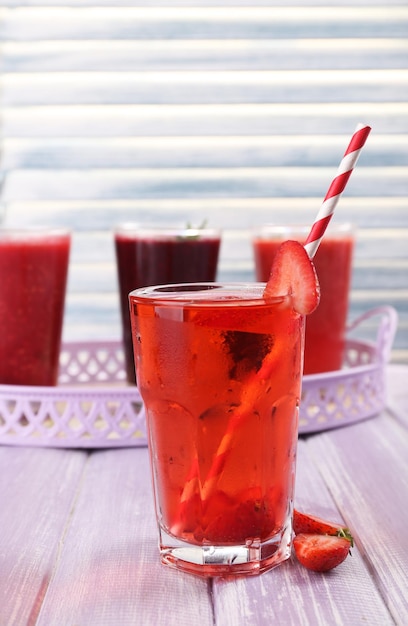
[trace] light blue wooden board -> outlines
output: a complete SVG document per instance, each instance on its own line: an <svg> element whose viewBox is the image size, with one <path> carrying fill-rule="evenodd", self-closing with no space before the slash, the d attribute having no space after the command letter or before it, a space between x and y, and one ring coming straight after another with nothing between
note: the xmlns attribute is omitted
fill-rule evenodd
<svg viewBox="0 0 408 626"><path fill-rule="evenodd" d="M222 72L174 72L88 73L70 73L69 80L62 73L42 74L28 73L11 77L5 75L3 79L3 101L6 106L72 105L80 103L89 105L156 104L164 105L187 104L256 104L289 102L306 103L317 101L327 103L358 102L405 102L408 85L408 70L340 70L334 73L329 70L308 70L301 72L258 71Z"/></svg>
<svg viewBox="0 0 408 626"><path fill-rule="evenodd" d="M146 224L150 223L184 225L189 221L198 225L206 218L208 224L222 228L226 235L236 237L242 241L250 239L254 228L263 224L312 223L322 202L322 195L306 197L249 197L243 198L213 197L137 198L131 199L65 200L12 201L7 204L7 222L11 225L37 225L46 223L56 226L63 226L74 229L76 252L84 262L98 253L91 246L81 245L91 238L111 237L116 225L123 222ZM385 237L395 242L397 232L403 236L408 224L408 197L362 197L350 196L347 190L337 208L333 222L351 222L357 229L359 257L380 256L394 257L394 246L379 246ZM244 231L238 236L239 231Z"/></svg>
<svg viewBox="0 0 408 626"><path fill-rule="evenodd" d="M95 71L128 71L185 70L191 68L201 70L252 70L347 69L406 68L407 44L405 38L384 40L379 47L377 39L341 40L330 38L318 40L307 38L295 41L286 39L263 39L253 40L246 38L238 41L228 40L170 40L148 41L122 40L110 41L108 47L105 41L88 41L80 42L73 40L37 42L28 44L23 42L3 45L3 67L5 72Z"/></svg>
<svg viewBox="0 0 408 626"><path fill-rule="evenodd" d="M273 167L333 167L333 175L346 146L346 139L340 136L312 137L308 135L292 137L281 135L258 137L239 136L223 137L218 135L210 137L198 136L193 138L177 137L162 138L138 137L94 139L90 138L28 139L5 139L3 166L5 170L18 169L32 169L57 170L109 168L173 168L225 168L248 167L252 168ZM408 135L379 135L374 132L364 156L361 160L363 167L404 167L408 165Z"/></svg>
<svg viewBox="0 0 408 626"><path fill-rule="evenodd" d="M408 119L406 102L394 102L390 99L383 102L321 102L319 98L312 102L275 102L242 104L237 102L232 106L226 103L166 104L165 112L160 104L115 104L101 103L96 107L76 102L74 106L56 105L13 107L4 103L2 120L4 137L128 137L136 135L145 137L215 135L290 135L306 136L311 135L323 136L338 135L348 139L359 120L369 121L377 135L388 133L397 135L408 133Z"/></svg>
<svg viewBox="0 0 408 626"><path fill-rule="evenodd" d="M175 169L145 168L132 169L64 170L45 171L40 169L12 170L6 178L4 189L4 199L6 203L16 198L27 201L43 199L57 201L61 200L130 199L137 197L156 198L191 198L294 197L314 196L323 198L331 181L336 173L331 167L298 167L210 169L179 168ZM398 197L408 195L408 167L367 167L362 162L357 175L351 178L346 191L352 196L365 197L369 188L370 195Z"/></svg>
<svg viewBox="0 0 408 626"><path fill-rule="evenodd" d="M406 137L408 130L407 87L408 47L406 36L408 12L404 2L327 2L298 1L296 10L277 1L262 1L251 7L242 1L194 2L188 0L128 3L115 8L108 2L47 2L39 8L33 0L20 3L5 0L1 15L4 27L2 91L3 157L0 165L6 173L3 192L9 224L48 223L71 226L74 236L67 304L66 331L70 337L89 332L115 336L119 331L114 259L111 238L113 224L126 219L161 222L201 221L203 216L224 229L219 278L251 280L253 268L250 234L253 225L280 220L311 223L353 128L358 121L369 122L374 128L342 203L342 220L352 220L359 228L351 307L352 316L377 303L394 303L401 315L396 350L406 345L408 179Z"/></svg>
<svg viewBox="0 0 408 626"><path fill-rule="evenodd" d="M153 7L228 7L248 6L248 0L149 0L148 6ZM312 2L309 0L296 0L296 6L324 6L326 7L335 6L366 7L370 8L384 5L384 0L346 0L342 1L336 0L315 0ZM42 0L40 6L59 7L57 6L85 7L90 7L95 6L108 7L112 7L112 0L68 0ZM4 6L11 7L25 7L38 6L39 4L38 0L4 0ZM120 7L146 7L146 0L121 0ZM282 0L256 0L255 6L273 6L282 7ZM406 5L405 0L393 0L392 6Z"/></svg>
<svg viewBox="0 0 408 626"><path fill-rule="evenodd" d="M354 290L363 290L364 294L369 290L383 289L388 291L391 284L394 290L402 289L408 289L408 278L404 275L408 268L405 261L390 263L383 262L372 268L357 266L354 271L352 285ZM71 264L69 272L69 293L88 294L91 281L95 292L100 294L112 292L117 283L117 272L115 263L112 258L112 263L88 264ZM223 281L230 280L255 280L254 264L249 260L239 265L225 259L219 264L218 278Z"/></svg>
<svg viewBox="0 0 408 626"><path fill-rule="evenodd" d="M22 8L16 11L5 11L4 34L6 39L56 39L107 39L151 39L174 38L221 39L309 37L357 37L384 36L404 37L408 16L404 7L377 7L368 11L353 7L341 7L309 6L292 11L290 6L281 5L277 7L235 7L232 14L221 7L192 7L188 9L175 7L164 9L160 12L154 7L128 8L119 12L116 7L107 6L103 13L91 7L62 9L38 8L32 11Z"/></svg>

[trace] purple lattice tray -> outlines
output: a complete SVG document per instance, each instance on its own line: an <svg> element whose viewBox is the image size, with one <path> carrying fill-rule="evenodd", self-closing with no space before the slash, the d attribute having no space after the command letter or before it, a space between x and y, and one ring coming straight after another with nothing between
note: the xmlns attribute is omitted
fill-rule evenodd
<svg viewBox="0 0 408 626"><path fill-rule="evenodd" d="M143 404L137 388L126 384L122 348L119 342L77 343L64 344L61 354L60 380L58 387L43 387L0 385L0 444L80 448L98 448L147 445L145 420ZM385 381L385 366L388 360L397 324L397 313L390 307L382 307L365 313L349 329L351 334L362 322L376 316L380 319L376 342L370 343L348 338L347 342L344 368L339 371L304 377L299 427L300 435L329 429L356 422L377 414L384 406L386 396Z"/></svg>

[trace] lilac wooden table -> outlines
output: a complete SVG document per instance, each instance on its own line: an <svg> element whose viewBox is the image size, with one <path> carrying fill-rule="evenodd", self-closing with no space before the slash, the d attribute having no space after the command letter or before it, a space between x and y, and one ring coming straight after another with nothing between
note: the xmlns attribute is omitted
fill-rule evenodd
<svg viewBox="0 0 408 626"><path fill-rule="evenodd" d="M389 366L389 403L381 415L357 424L303 439L299 445L296 503L298 507L335 520L342 520L351 527L356 540L353 557L327 575L313 574L291 560L262 576L232 581L204 580L167 569L159 564L146 448L93 451L0 446L0 626L170 626L311 625L408 625L408 366Z"/></svg>

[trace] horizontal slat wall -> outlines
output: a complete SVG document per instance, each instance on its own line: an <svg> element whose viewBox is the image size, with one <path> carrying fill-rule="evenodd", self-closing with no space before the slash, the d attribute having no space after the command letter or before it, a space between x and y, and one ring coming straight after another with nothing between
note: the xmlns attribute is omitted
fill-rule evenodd
<svg viewBox="0 0 408 626"><path fill-rule="evenodd" d="M119 338L119 314L112 230L118 221L201 223L204 218L223 229L219 279L254 279L251 239L253 228L265 222L312 222L356 124L362 120L374 128L337 210L335 219L353 221L357 227L350 319L379 304L393 304L401 317L392 360L408 362L408 8L405 0L388 3L373 0L280 2L271 0L256 1L256 7L243 0L201 1L175 0L105 2L96 0L26 2L4 0L0 9L1 63L1 137L0 175L3 179L1 198L9 225L50 223L72 227L73 239L64 338ZM361 332L372 335L373 327Z"/></svg>

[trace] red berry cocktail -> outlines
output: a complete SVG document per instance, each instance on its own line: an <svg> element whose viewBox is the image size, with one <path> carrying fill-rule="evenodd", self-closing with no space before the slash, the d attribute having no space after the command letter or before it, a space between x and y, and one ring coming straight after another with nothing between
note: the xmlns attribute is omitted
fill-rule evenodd
<svg viewBox="0 0 408 626"><path fill-rule="evenodd" d="M51 386L57 383L67 277L70 247L70 233L62 230L27 229L23 230L7 229L0 229L0 383L6 384Z"/></svg>
<svg viewBox="0 0 408 626"><path fill-rule="evenodd" d="M146 286L179 282L214 281L216 276L221 237L219 230L205 228L201 229L149 228L126 223L115 230L115 245L121 309L123 339L128 383L135 382L134 360L130 324L128 295L132 290Z"/></svg>
<svg viewBox="0 0 408 626"><path fill-rule="evenodd" d="M264 293L265 284L236 284L201 283L158 286L136 290L129 295L138 385L146 408L149 445L162 561L179 569L204 576L236 574L258 574L289 558L292 528L291 524L303 352L304 315L297 311L292 295ZM313 306L317 304L314 293Z"/></svg>
<svg viewBox="0 0 408 626"><path fill-rule="evenodd" d="M345 344L345 334L348 311L354 240L353 230L348 223L337 226L330 226L321 242L313 260L320 283L321 294L319 306L307 319L305 337L305 355L304 374L311 374L342 369ZM304 243L310 228L290 226L270 226L258 228L253 241L253 246L257 281L267 281L276 252L283 240L290 238Z"/></svg>

